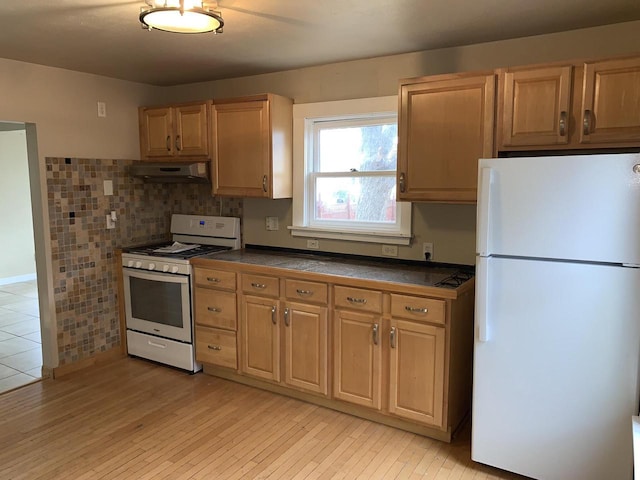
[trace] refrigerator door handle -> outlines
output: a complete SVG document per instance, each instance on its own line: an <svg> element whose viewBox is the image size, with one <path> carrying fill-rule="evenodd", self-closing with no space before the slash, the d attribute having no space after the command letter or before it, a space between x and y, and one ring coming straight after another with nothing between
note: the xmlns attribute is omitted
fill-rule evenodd
<svg viewBox="0 0 640 480"><path fill-rule="evenodd" d="M478 254L482 256L486 256L490 254L489 250L490 246L490 232L489 228L491 211L491 193L494 175L492 168L484 167L480 173L480 184L477 216L478 220L477 231L477 242Z"/></svg>
<svg viewBox="0 0 640 480"><path fill-rule="evenodd" d="M489 281L489 266L490 258L478 257L476 268L476 290L475 313L477 337L478 341L483 343L489 341L488 311Z"/></svg>

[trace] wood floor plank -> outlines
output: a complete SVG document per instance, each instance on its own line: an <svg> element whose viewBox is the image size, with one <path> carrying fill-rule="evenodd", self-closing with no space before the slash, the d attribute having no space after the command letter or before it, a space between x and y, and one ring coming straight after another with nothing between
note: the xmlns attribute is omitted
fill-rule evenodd
<svg viewBox="0 0 640 480"><path fill-rule="evenodd" d="M283 479L290 480L427 478L439 480L512 480L525 478L470 461L468 428L451 445L290 398L203 374L193 375L138 359L126 358L107 365L101 365L54 380L49 379L0 395L0 479L23 480L110 480Z"/></svg>

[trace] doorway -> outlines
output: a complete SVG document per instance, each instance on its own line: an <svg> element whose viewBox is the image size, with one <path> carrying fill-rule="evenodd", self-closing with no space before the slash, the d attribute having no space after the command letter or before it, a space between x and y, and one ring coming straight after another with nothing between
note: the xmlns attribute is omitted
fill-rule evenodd
<svg viewBox="0 0 640 480"><path fill-rule="evenodd" d="M50 335L43 335L42 325L51 317L41 318L42 299L39 292L47 290L46 273L41 280L39 273L47 271L42 250L44 235L43 209L35 125L11 122L0 122L0 165L5 173L0 181L3 200L0 205L0 220L3 226L0 232L0 242L3 246L0 256L0 355L0 393L38 380L48 375L48 369L43 369L43 350L51 357L50 342L43 345L43 338L50 339Z"/></svg>

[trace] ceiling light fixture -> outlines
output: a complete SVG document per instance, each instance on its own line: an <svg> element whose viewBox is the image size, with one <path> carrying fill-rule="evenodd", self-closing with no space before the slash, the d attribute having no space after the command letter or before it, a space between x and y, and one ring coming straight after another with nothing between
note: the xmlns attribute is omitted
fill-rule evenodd
<svg viewBox="0 0 640 480"><path fill-rule="evenodd" d="M222 33L222 28L224 24L221 13L211 9L209 2L197 0L145 0L145 6L141 7L139 19L142 24L142 28L150 30L155 29L168 32L189 34L213 32L215 34Z"/></svg>

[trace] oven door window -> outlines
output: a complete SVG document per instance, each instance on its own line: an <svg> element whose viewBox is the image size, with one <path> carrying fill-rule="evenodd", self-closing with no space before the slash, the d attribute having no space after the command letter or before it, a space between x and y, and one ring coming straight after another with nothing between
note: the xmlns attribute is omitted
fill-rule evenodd
<svg viewBox="0 0 640 480"><path fill-rule="evenodd" d="M141 319L168 326L182 328L183 324L182 307L182 288L180 283L168 283L132 277L130 281L131 304L132 316Z"/></svg>
<svg viewBox="0 0 640 480"><path fill-rule="evenodd" d="M127 328L151 334L186 342L191 342L191 306L188 276L167 274L155 272L147 272L125 269L124 275L125 291L125 304Z"/></svg>

